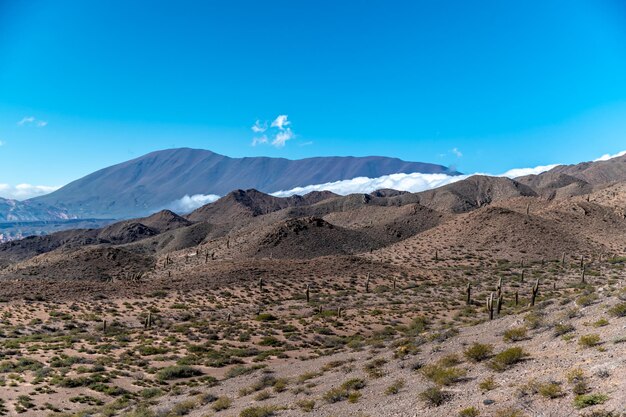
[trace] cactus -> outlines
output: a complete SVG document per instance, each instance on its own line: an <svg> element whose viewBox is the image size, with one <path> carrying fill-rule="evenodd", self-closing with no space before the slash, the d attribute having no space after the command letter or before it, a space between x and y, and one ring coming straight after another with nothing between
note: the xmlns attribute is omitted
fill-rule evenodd
<svg viewBox="0 0 626 417"><path fill-rule="evenodd" d="M526 207L526 215L529 216L530 212L530 203L528 203Z"/></svg>
<svg viewBox="0 0 626 417"><path fill-rule="evenodd" d="M369 272L366 279L365 290L366 291L364 292L369 293L370 276Z"/></svg>
<svg viewBox="0 0 626 417"><path fill-rule="evenodd" d="M152 313L150 312L148 312L148 314L145 320L144 327L146 329L150 328L152 325Z"/></svg>
<svg viewBox="0 0 626 417"><path fill-rule="evenodd" d="M522 268L520 279L520 283L523 283L524 281L525 270L523 269Z"/></svg>
<svg viewBox="0 0 626 417"><path fill-rule="evenodd" d="M393 277L392 288L395 292L396 288L396 277Z"/></svg>
<svg viewBox="0 0 626 417"><path fill-rule="evenodd" d="M489 319L492 320L493 320L493 310L494 306L493 305L494 298L494 294L493 291L487 299L487 308L489 315Z"/></svg>
<svg viewBox="0 0 626 417"><path fill-rule="evenodd" d="M471 283L469 282L467 283L466 296L466 305L471 305Z"/></svg>
<svg viewBox="0 0 626 417"><path fill-rule="evenodd" d="M519 291L516 291L515 294L515 306L518 306L519 302Z"/></svg>
<svg viewBox="0 0 626 417"><path fill-rule="evenodd" d="M580 268L583 269L584 269L584 255L581 255L580 262Z"/></svg>
<svg viewBox="0 0 626 417"><path fill-rule="evenodd" d="M581 283L585 284L585 276L586 268L583 266L581 273Z"/></svg>
<svg viewBox="0 0 626 417"><path fill-rule="evenodd" d="M307 284L306 287L306 293L305 291L306 298L306 302L309 303L310 301L310 284Z"/></svg>
<svg viewBox="0 0 626 417"><path fill-rule="evenodd" d="M341 317L342 310L341 307L337 307L337 317Z"/></svg>
<svg viewBox="0 0 626 417"><path fill-rule="evenodd" d="M260 278L258 282L259 290L261 292L263 292L263 287L264 283L262 278Z"/></svg>
<svg viewBox="0 0 626 417"><path fill-rule="evenodd" d="M498 298L497 303L497 314L500 315L502 307L504 300L502 292Z"/></svg>
<svg viewBox="0 0 626 417"><path fill-rule="evenodd" d="M532 294L531 301L530 305L533 306L535 305L536 298L538 294L539 288L539 279L537 279L532 289Z"/></svg>
<svg viewBox="0 0 626 417"><path fill-rule="evenodd" d="M209 254L208 251L205 255L205 263L208 263Z"/></svg>
<svg viewBox="0 0 626 417"><path fill-rule="evenodd" d="M231 315L230 311L227 315L227 322L230 322L231 320Z"/></svg>
<svg viewBox="0 0 626 417"><path fill-rule="evenodd" d="M565 267L565 261L566 256L565 252L563 252L561 262L562 267Z"/></svg>
<svg viewBox="0 0 626 417"><path fill-rule="evenodd" d="M103 329L103 333L105 333L106 335L107 327L107 323L106 319L103 319L102 321Z"/></svg>
<svg viewBox="0 0 626 417"><path fill-rule="evenodd" d="M438 254L438 250L435 250L435 261L438 261L439 259Z"/></svg>

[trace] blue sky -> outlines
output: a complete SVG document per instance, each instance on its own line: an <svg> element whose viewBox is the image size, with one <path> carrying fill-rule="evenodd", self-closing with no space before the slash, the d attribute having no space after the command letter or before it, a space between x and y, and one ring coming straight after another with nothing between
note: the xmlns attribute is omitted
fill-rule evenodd
<svg viewBox="0 0 626 417"><path fill-rule="evenodd" d="M100 168L159 149L182 146L203 148L234 157L262 155L296 158L324 155L382 155L454 166L461 171L501 173L511 168L584 161L626 149L626 7L620 0L518 1L449 1L175 1L0 0L0 181L8 190L20 183L57 187ZM257 122L269 130L255 133L251 128ZM279 115L287 115L287 120L270 127Z"/></svg>

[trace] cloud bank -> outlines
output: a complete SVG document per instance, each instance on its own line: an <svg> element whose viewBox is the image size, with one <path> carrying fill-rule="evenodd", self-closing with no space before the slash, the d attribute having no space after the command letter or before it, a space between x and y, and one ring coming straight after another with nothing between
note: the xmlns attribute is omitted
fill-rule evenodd
<svg viewBox="0 0 626 417"><path fill-rule="evenodd" d="M626 155L626 151L622 151L612 155L610 154L605 154L598 158L593 161L595 162L602 161L606 161L615 158L620 157Z"/></svg>
<svg viewBox="0 0 626 417"><path fill-rule="evenodd" d="M191 196L186 195L182 198L171 203L166 208L173 211L177 213L188 213L206 204L212 203L220 198L220 196L212 194L205 195L203 194L196 194Z"/></svg>
<svg viewBox="0 0 626 417"><path fill-rule="evenodd" d="M428 174L418 173L402 174L387 175L376 178L359 177L353 179L313 185L275 192L271 194L278 197L285 197L297 194L302 195L315 191L330 191L340 195L346 195L356 193L370 193L376 190L386 188L411 192L419 192L453 183L467 178L473 175L492 175L478 173L456 176L452 176L445 174ZM512 178L525 175L538 174L549 170L559 165L557 164L528 168L513 169L497 176L507 177Z"/></svg>
<svg viewBox="0 0 626 417"><path fill-rule="evenodd" d="M60 188L60 186L33 185L24 183L13 186L8 184L0 184L0 197L9 199L24 200L46 194L54 191Z"/></svg>

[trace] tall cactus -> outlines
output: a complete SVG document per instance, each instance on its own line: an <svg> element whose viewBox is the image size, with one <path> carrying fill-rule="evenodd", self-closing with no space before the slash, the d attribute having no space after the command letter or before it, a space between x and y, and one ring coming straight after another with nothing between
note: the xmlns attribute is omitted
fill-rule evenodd
<svg viewBox="0 0 626 417"><path fill-rule="evenodd" d="M469 282L467 283L466 294L466 305L471 305L471 283Z"/></svg>
<svg viewBox="0 0 626 417"><path fill-rule="evenodd" d="M535 304L536 298L538 294L539 288L539 279L537 279L536 282L533 287L532 291L531 304L529 305L534 306Z"/></svg>
<svg viewBox="0 0 626 417"><path fill-rule="evenodd" d="M494 294L493 291L487 299L487 308L489 315L489 320L493 320L493 314L494 304L493 306L494 300Z"/></svg>

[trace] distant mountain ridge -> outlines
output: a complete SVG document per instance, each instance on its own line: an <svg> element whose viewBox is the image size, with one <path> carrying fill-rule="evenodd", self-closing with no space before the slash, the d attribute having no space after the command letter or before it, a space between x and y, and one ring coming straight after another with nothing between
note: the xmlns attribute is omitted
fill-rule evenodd
<svg viewBox="0 0 626 417"><path fill-rule="evenodd" d="M206 150L182 148L153 152L135 159L100 170L75 181L50 194L34 198L28 201L57 207L79 217L114 217L121 218L141 216L169 206L186 195L208 194L225 195L235 189L255 189L267 193L291 189L296 187L350 179L363 176L376 177L397 173L442 173L455 176L460 173L440 165L417 162L409 162L394 158L370 156L366 157L320 157L297 160L265 157L232 158Z"/></svg>
<svg viewBox="0 0 626 417"><path fill-rule="evenodd" d="M8 222L31 221L47 221L66 220L74 218L67 211L44 203L30 200L28 201L21 201L10 199L0 198L0 223Z"/></svg>

